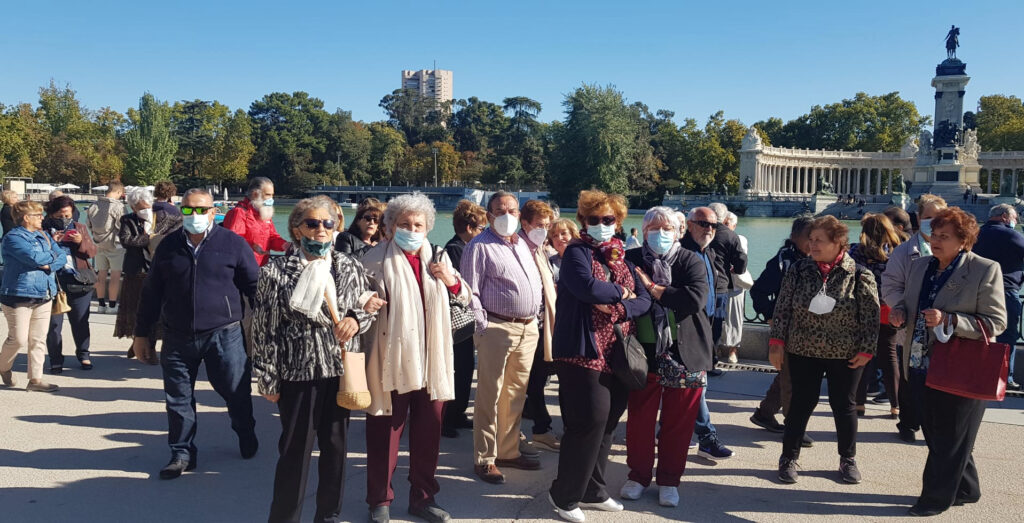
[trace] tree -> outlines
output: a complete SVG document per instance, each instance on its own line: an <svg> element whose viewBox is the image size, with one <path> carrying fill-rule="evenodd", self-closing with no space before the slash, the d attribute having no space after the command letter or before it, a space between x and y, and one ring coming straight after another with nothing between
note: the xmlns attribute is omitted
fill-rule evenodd
<svg viewBox="0 0 1024 523"><path fill-rule="evenodd" d="M451 131L457 150L461 152L470 151L484 152L489 151L497 146L502 134L508 127L509 123L502 106L473 97L466 100L459 100L455 104L458 109L451 118Z"/></svg>
<svg viewBox="0 0 1024 523"><path fill-rule="evenodd" d="M252 140L252 131L249 118L245 111L238 109L228 117L221 128L217 132L212 145L212 153L203 164L202 172L207 173L210 180L220 185L237 185L246 179L249 171L248 167L255 150Z"/></svg>
<svg viewBox="0 0 1024 523"><path fill-rule="evenodd" d="M546 168L544 155L538 135L539 123L537 119L542 107L540 103L527 97L518 96L504 99L502 108L509 115L507 128L503 135L496 163L500 176L508 182L517 185L543 183L546 176Z"/></svg>
<svg viewBox="0 0 1024 523"><path fill-rule="evenodd" d="M1024 149L1024 104L1017 96L995 95L981 97L979 101L979 109L974 118L977 126L978 140L983 149L987 151L1014 150L1019 151Z"/></svg>
<svg viewBox="0 0 1024 523"><path fill-rule="evenodd" d="M401 183L407 183L417 185L434 185L434 155L431 148L437 148L437 178L439 184L449 184L457 180L456 174L461 157L450 143L443 142L435 142L431 143L421 143L409 148L403 159Z"/></svg>
<svg viewBox="0 0 1024 523"><path fill-rule="evenodd" d="M370 157L368 169L371 179L371 183L383 185L394 183L400 183L396 177L396 173L405 155L407 144L403 134L384 122L373 122L368 127L370 134Z"/></svg>
<svg viewBox="0 0 1024 523"><path fill-rule="evenodd" d="M347 177L350 182L356 184L369 184L373 181L369 171L372 135L363 123L352 121L351 112L339 110L329 117L327 128L327 143L326 160L336 163L337 175L337 180L340 184Z"/></svg>
<svg viewBox="0 0 1024 523"><path fill-rule="evenodd" d="M320 99L309 96L306 92L298 91L290 94L277 92L266 95L261 99L252 103L248 112L253 128L253 140L256 150L250 163L252 175L270 177L284 194L296 194L326 181L323 165L316 162L324 159L327 148L326 127L329 114L323 109L324 105Z"/></svg>
<svg viewBox="0 0 1024 523"><path fill-rule="evenodd" d="M0 103L0 174L13 177L32 177L37 172L36 161L43 156L44 140L45 132L40 125L30 104L21 104L13 107L5 108Z"/></svg>
<svg viewBox="0 0 1024 523"><path fill-rule="evenodd" d="M379 103L380 107L384 109L388 116L388 124L405 134L407 142L413 145L426 142L445 141L450 140L450 132L445 126L447 115L450 114L451 105L450 101L439 104L433 98L423 97L416 90L408 89L399 89L383 97Z"/></svg>
<svg viewBox="0 0 1024 523"><path fill-rule="evenodd" d="M169 176L172 161L177 150L177 144L171 133L171 109L166 102L161 102L148 92L141 97L138 110L129 110L129 129L124 136L124 143L126 152L125 165L125 177L127 182L136 185L149 185Z"/></svg>
<svg viewBox="0 0 1024 523"><path fill-rule="evenodd" d="M809 113L786 123L776 136L768 135L775 146L815 149L881 151L898 151L910 136L916 136L922 127L931 120L927 117L921 117L913 103L901 98L897 91L879 96L870 96L864 93L857 93L854 98L825 106L814 106Z"/></svg>

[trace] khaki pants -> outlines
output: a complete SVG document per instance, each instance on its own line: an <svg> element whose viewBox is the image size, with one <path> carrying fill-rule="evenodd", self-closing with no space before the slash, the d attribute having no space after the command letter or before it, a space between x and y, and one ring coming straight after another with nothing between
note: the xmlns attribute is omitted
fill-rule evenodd
<svg viewBox="0 0 1024 523"><path fill-rule="evenodd" d="M41 380L43 375L43 367L47 350L46 342L51 313L52 302L46 302L38 305L11 307L5 305L1 307L7 322L8 330L8 335L0 350L0 371L8 371L12 368L17 354L23 350L27 351L28 359L28 380Z"/></svg>
<svg viewBox="0 0 1024 523"><path fill-rule="evenodd" d="M495 459L516 459L519 455L519 441L520 425L529 377L539 336L536 320L527 325L493 319L482 333L474 335L474 342L477 349L478 381L473 413L474 435L474 461L476 465L494 464Z"/></svg>

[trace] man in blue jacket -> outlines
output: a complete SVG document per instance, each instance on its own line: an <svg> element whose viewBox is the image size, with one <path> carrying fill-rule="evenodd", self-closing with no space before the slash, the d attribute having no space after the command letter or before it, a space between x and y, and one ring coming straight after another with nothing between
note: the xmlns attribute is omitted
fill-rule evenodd
<svg viewBox="0 0 1024 523"><path fill-rule="evenodd" d="M1009 374L1007 384L1008 390L1021 390L1021 385L1015 380L1014 371L1016 344L1022 308L1019 296L1021 286L1024 281L1024 235L1015 230L1017 222L1017 213L1013 206L1006 204L999 204L991 207L989 220L981 227L973 252L998 263L1002 269L1007 317L1007 329L997 337L997 341L1010 345Z"/></svg>
<svg viewBox="0 0 1024 523"><path fill-rule="evenodd" d="M233 430L238 434L241 456L247 460L255 455L258 447L251 398L251 365L245 351L240 324L242 317L242 296L254 296L258 277L258 267L246 240L226 229L213 226L215 212L212 195L204 189L189 189L182 199L183 228L166 236L157 249L143 291L137 317L134 350L140 360L156 364L147 339L155 322L160 321L164 329L161 359L169 429L168 440L171 450L171 460L160 472L161 479L173 479L196 467L197 449L194 443L196 431L196 413L194 387L200 363L205 363L209 381L220 396L225 399Z"/></svg>

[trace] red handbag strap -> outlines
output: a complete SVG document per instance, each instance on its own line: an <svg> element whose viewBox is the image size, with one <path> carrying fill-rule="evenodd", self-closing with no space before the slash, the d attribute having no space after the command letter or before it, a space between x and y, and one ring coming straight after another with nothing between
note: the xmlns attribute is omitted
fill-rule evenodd
<svg viewBox="0 0 1024 523"><path fill-rule="evenodd" d="M989 345L989 336L985 327L984 321L979 317L975 316L975 320L977 323L982 334L982 339L986 347Z"/></svg>

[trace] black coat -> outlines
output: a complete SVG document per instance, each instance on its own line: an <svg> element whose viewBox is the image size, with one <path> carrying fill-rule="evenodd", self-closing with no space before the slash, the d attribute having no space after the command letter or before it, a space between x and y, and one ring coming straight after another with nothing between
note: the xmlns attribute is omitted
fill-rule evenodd
<svg viewBox="0 0 1024 523"><path fill-rule="evenodd" d="M15 228L17 226L14 222L12 212L14 206L5 204L0 209L0 224L2 224L2 228L3 234L7 234L7 232Z"/></svg>
<svg viewBox="0 0 1024 523"><path fill-rule="evenodd" d="M454 267L460 267L462 254L466 245L466 243L457 236L459 235L454 235L447 243L444 248L450 259Z"/></svg>
<svg viewBox="0 0 1024 523"><path fill-rule="evenodd" d="M339 234L335 242L335 250L348 254L358 259L373 247L373 246L364 242L357 236L345 230Z"/></svg>
<svg viewBox="0 0 1024 523"><path fill-rule="evenodd" d="M722 223L718 223L716 227L716 232L709 247L716 255L714 268L716 273L716 293L720 295L733 288L731 274L741 274L746 271L748 262L747 255L743 252L738 235Z"/></svg>
<svg viewBox="0 0 1024 523"><path fill-rule="evenodd" d="M145 231L142 220L134 212L121 217L118 239L125 250L123 265L123 275L128 276L149 272L150 264L145 253L150 246L151 235ZM183 219L181 212L169 213L154 206L156 223L154 235L165 235L181 227Z"/></svg>
<svg viewBox="0 0 1024 523"><path fill-rule="evenodd" d="M792 265L806 257L802 252L798 250L793 242L787 239L776 255L767 261L765 268L755 282L749 293L752 299L755 312L762 314L767 321L773 317L775 305L782 283L783 277Z"/></svg>

